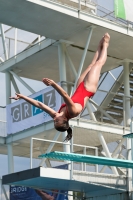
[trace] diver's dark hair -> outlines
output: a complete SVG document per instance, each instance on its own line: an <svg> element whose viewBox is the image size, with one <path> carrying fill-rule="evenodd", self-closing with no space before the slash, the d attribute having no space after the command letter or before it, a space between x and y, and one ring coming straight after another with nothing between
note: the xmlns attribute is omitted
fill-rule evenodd
<svg viewBox="0 0 133 200"><path fill-rule="evenodd" d="M72 130L69 126L69 125L68 121L64 121L64 122L63 126L61 126L55 127L55 129L61 132L67 131L67 135L64 141L66 141L66 142L70 140L72 137Z"/></svg>
<svg viewBox="0 0 133 200"><path fill-rule="evenodd" d="M70 126L67 130L67 134L68 133L64 141L69 142L67 141L71 140L72 136L72 130Z"/></svg>
<svg viewBox="0 0 133 200"><path fill-rule="evenodd" d="M69 127L69 125L68 121L66 121L64 120L61 126L55 126L55 129L61 132L62 132L66 131Z"/></svg>

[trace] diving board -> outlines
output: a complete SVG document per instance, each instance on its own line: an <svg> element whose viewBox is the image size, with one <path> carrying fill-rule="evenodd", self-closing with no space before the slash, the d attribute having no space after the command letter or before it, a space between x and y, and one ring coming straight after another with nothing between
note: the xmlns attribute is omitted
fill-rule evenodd
<svg viewBox="0 0 133 200"><path fill-rule="evenodd" d="M133 138L133 133L131 133L123 135L123 138Z"/></svg>
<svg viewBox="0 0 133 200"><path fill-rule="evenodd" d="M81 162L95 164L104 165L120 167L129 168L133 168L133 161L129 160L115 159L111 158L94 156L86 155L71 153L61 152L55 151L53 152L48 153L40 155L39 154L39 158L49 158L61 160L65 160L77 162Z"/></svg>

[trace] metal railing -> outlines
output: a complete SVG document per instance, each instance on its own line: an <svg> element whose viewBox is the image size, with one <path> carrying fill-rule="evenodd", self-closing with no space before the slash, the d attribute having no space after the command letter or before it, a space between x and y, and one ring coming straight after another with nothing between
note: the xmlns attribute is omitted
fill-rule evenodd
<svg viewBox="0 0 133 200"><path fill-rule="evenodd" d="M102 18L105 18L118 24L122 24L128 26L128 27L131 26L132 28L133 24L133 23L126 20L125 20L118 18L115 17L115 13L114 10L110 10L102 6L97 3L97 0L42 0L45 1L49 1L58 3L62 5L71 7L75 9L77 9L77 10L79 14L79 18L80 16L80 11L85 12L89 14L93 14L98 16Z"/></svg>
<svg viewBox="0 0 133 200"><path fill-rule="evenodd" d="M33 158L33 151L34 147L33 149L34 142L33 142L34 140L42 142L49 143L49 145L54 143L55 144L61 145L63 148L63 144L65 147L66 145L70 147L70 151L71 153L74 152L74 147L79 148L80 148L80 155L82 151L83 156L84 155L88 154L87 153L87 149L91 149L94 150L94 155L97 156L98 156L98 149L99 148L90 146L75 144L73 144L73 139L71 139L71 141L67 143L63 142L56 141L52 140L49 140L37 138L31 138L30 147L30 167L32 170L33 164L32 160ZM90 165L85 163L80 163L80 167L81 171L87 171L87 165ZM72 179L73 176L73 172L74 166L72 160L70 163L69 161L70 167L70 175ZM97 164L93 166L95 166L95 172L98 173L98 166ZM47 151L46 153L48 153Z"/></svg>
<svg viewBox="0 0 133 200"><path fill-rule="evenodd" d="M36 36L36 37L32 42L28 42L24 41L18 39L18 29L13 27L12 27L9 29L5 31L4 30L3 26L4 25L0 24L1 30L2 30L0 35L2 38L4 52L0 55L0 63L2 63L7 60L14 56L15 56L29 48L32 47L41 41L44 40L44 37L39 36L41 35ZM6 33L12 29L15 29L14 39L13 37L6 36ZM19 48L19 44L24 45L26 46L22 48ZM14 45L14 48L12 48L12 45Z"/></svg>

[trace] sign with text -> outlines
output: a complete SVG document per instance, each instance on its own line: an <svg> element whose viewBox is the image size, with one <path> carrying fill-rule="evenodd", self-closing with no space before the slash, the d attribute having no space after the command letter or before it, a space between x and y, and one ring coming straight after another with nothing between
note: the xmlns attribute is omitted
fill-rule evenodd
<svg viewBox="0 0 133 200"><path fill-rule="evenodd" d="M46 190L33 189L28 187L20 186L10 186L10 200L68 200L68 192L63 190L57 191L59 190L46 191L48 190L44 191Z"/></svg>
<svg viewBox="0 0 133 200"><path fill-rule="evenodd" d="M52 118L44 111L39 108L34 106L22 99L19 100L11 104L7 105L7 134L11 134L30 128L30 127L34 127L45 122L52 120ZM48 87L30 96L30 98L32 98L38 101L43 103L56 111L58 111L59 108L61 104L61 97L56 90L55 91L52 87Z"/></svg>

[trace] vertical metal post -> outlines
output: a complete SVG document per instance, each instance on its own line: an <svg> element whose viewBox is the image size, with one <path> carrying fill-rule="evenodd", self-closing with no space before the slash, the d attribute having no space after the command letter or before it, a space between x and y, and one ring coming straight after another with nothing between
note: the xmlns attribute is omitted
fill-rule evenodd
<svg viewBox="0 0 133 200"><path fill-rule="evenodd" d="M60 81L62 84L63 85L61 85L63 89L67 92L67 87L66 83L63 82L63 84L62 81L66 81L66 70L65 55L65 50L64 46L65 44L61 42L59 42L58 47L59 64L59 69ZM63 147L65 152L70 152L70 146L68 145L64 145ZM65 133L62 133L63 138L63 142L64 141L67 134L67 132L63 132Z"/></svg>
<svg viewBox="0 0 133 200"><path fill-rule="evenodd" d="M83 154L86 155L86 147L84 147L84 151ZM84 163L84 171L86 171L86 163Z"/></svg>
<svg viewBox="0 0 133 200"><path fill-rule="evenodd" d="M2 199L2 180L0 176L0 199Z"/></svg>
<svg viewBox="0 0 133 200"><path fill-rule="evenodd" d="M103 122L103 113L101 113L101 122Z"/></svg>
<svg viewBox="0 0 133 200"><path fill-rule="evenodd" d="M81 171L83 171L84 170L83 165L83 161L81 164Z"/></svg>
<svg viewBox="0 0 133 200"><path fill-rule="evenodd" d="M81 162L81 171L84 171L84 164L85 163ZM83 149L83 155L84 153L84 147Z"/></svg>
<svg viewBox="0 0 133 200"><path fill-rule="evenodd" d="M8 72L5 73L6 89L6 105L10 104L11 103L11 99L8 98L11 96L11 86L10 73Z"/></svg>
<svg viewBox="0 0 133 200"><path fill-rule="evenodd" d="M124 133L122 134L125 134L126 121L125 110L125 96L123 96L123 121Z"/></svg>
<svg viewBox="0 0 133 200"><path fill-rule="evenodd" d="M98 156L98 148L96 148L95 151L95 156ZM96 173L98 173L98 164L95 165L96 169Z"/></svg>
<svg viewBox="0 0 133 200"><path fill-rule="evenodd" d="M60 77L60 81L62 84L62 85L61 85L63 89L67 92L67 87L66 82L64 85L64 82L62 83L63 82L61 81L66 81L66 70L65 55L65 44L61 42L59 42L58 47L59 64L59 71ZM70 153L70 145L63 145L63 149L65 153L66 152ZM71 169L72 165L72 163L70 167L69 165L70 174L70 178L72 178L72 175L73 171ZM66 130L63 134L62 132L63 142L67 134ZM70 195L72 195L72 192L70 191L67 193ZM73 198L71 197L73 196L69 197L69 200ZM67 162L68 164L71 162Z"/></svg>
<svg viewBox="0 0 133 200"><path fill-rule="evenodd" d="M7 48L5 40L5 36L3 26L4 25L0 24L1 33L2 37L3 46L5 58L6 61L8 58Z"/></svg>
<svg viewBox="0 0 133 200"><path fill-rule="evenodd" d="M124 95L126 96L130 96L130 92L129 79L129 62L124 61L126 62L123 63L124 71ZM130 116L130 98L125 97L125 116L126 124L124 125L129 126L130 126L131 119Z"/></svg>
<svg viewBox="0 0 133 200"><path fill-rule="evenodd" d="M7 143L8 157L8 173L13 173L14 171L14 166L13 153L13 148L11 143L9 143L8 145Z"/></svg>
<svg viewBox="0 0 133 200"><path fill-rule="evenodd" d="M47 149L46 153L49 153L53 148L55 144L56 143L51 143ZM53 141L57 141L61 133L59 132L57 132L54 137L53 140ZM43 158L40 163L39 166L43 166L44 162L45 162L46 158Z"/></svg>
<svg viewBox="0 0 133 200"><path fill-rule="evenodd" d="M70 168L69 167L70 171L70 180L74 179L73 178L73 161L71 161ZM70 146L68 145L66 145L70 147L70 152L73 153L73 136L70 141ZM73 192L72 191L68 191L69 198L67 199L72 200L73 200ZM73 127L71 127L72 129L73 132Z"/></svg>
<svg viewBox="0 0 133 200"><path fill-rule="evenodd" d="M132 169L128 169L127 172L127 188L129 195L129 199L133 199L133 197L131 197L132 195L132 189L133 183L132 179L133 175L133 170ZM128 151L127 155L127 159L129 160L133 160L133 139L127 138L127 153ZM133 130L133 122L131 119L130 128L131 133Z"/></svg>
<svg viewBox="0 0 133 200"><path fill-rule="evenodd" d="M30 143L30 169L32 169L32 164L33 152L33 138L31 138Z"/></svg>
<svg viewBox="0 0 133 200"><path fill-rule="evenodd" d="M15 39L14 43L15 41L14 48L14 55L18 54L17 53L17 28L15 28Z"/></svg>
<svg viewBox="0 0 133 200"><path fill-rule="evenodd" d="M10 173L14 172L14 168L13 153L13 148L11 143L9 143L8 145L7 143L8 158L8 172ZM6 105L10 104L11 102L12 101L8 98L11 96L11 86L10 77L10 73L8 72L5 73L6 88Z"/></svg>
<svg viewBox="0 0 133 200"><path fill-rule="evenodd" d="M10 58L10 51L11 41L9 37L9 41L8 54L8 58Z"/></svg>
<svg viewBox="0 0 133 200"><path fill-rule="evenodd" d="M70 149L71 151L69 152L73 153L73 136L71 139L71 143L70 146L71 144ZM73 127L71 127L72 129L73 132Z"/></svg>
<svg viewBox="0 0 133 200"><path fill-rule="evenodd" d="M79 6L78 13L78 17L80 18L81 5L81 0L79 0L79 4L78 8Z"/></svg>
<svg viewBox="0 0 133 200"><path fill-rule="evenodd" d="M133 162L133 138L131 138L131 159ZM131 133L133 133L133 119L131 120L130 129ZM132 170L132 178L131 176L132 184L132 188L133 186L133 177L132 179L133 175L133 168Z"/></svg>
<svg viewBox="0 0 133 200"><path fill-rule="evenodd" d="M60 82L65 81L66 81L66 69L65 54L64 46L65 44L61 42L58 44L58 49L59 63L59 68ZM66 83L63 82L61 86L62 86L62 87L67 93L67 87Z"/></svg>
<svg viewBox="0 0 133 200"><path fill-rule="evenodd" d="M130 96L129 78L129 63L130 62L126 61L124 63L123 61L124 79L124 95L126 96ZM130 126L131 119L130 118L130 99L126 97L125 98L125 126ZM132 180L131 182L132 175L132 171L131 169L127 169L127 189L129 193L131 192L132 188ZM130 160L131 160L131 141L128 137L127 139L127 159Z"/></svg>
<svg viewBox="0 0 133 200"><path fill-rule="evenodd" d="M90 41L94 27L95 26L90 26L89 29L90 30L89 33L86 44L82 57L79 68L77 76L74 87L74 91L75 90L77 83L78 80L81 74L83 66L87 52L87 51Z"/></svg>
<svg viewBox="0 0 133 200"><path fill-rule="evenodd" d="M70 98L72 96L73 92L73 87L72 85L70 93Z"/></svg>
<svg viewBox="0 0 133 200"><path fill-rule="evenodd" d="M70 178L72 181L73 177L73 161L71 161L71 169ZM71 153L73 153L73 136L71 139Z"/></svg>
<svg viewBox="0 0 133 200"><path fill-rule="evenodd" d="M0 177L0 199L2 199L2 181Z"/></svg>

